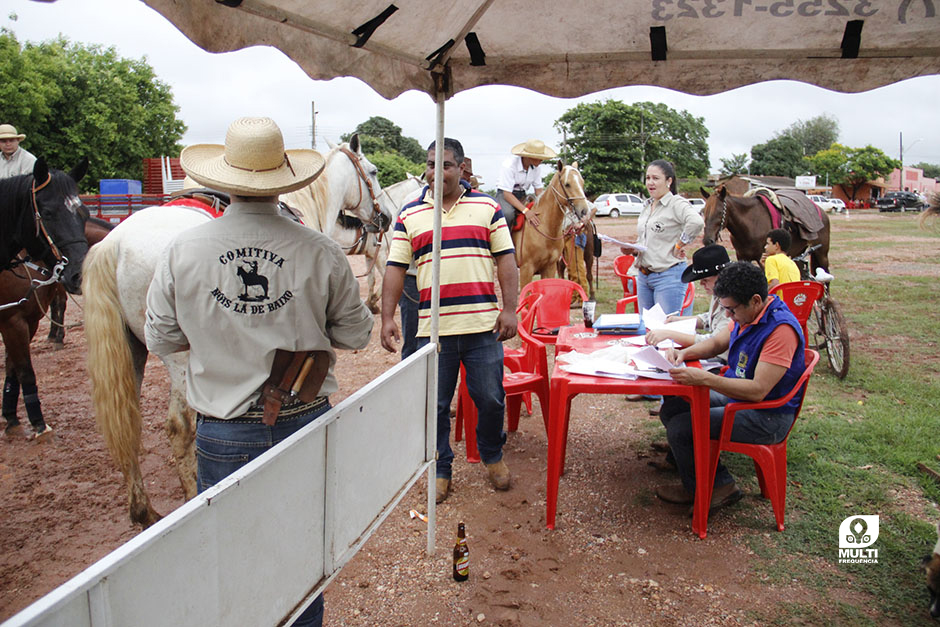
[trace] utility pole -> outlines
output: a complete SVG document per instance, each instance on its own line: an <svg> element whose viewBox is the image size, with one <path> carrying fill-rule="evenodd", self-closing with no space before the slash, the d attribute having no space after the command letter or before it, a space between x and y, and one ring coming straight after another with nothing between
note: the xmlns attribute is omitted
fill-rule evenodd
<svg viewBox="0 0 940 627"><path fill-rule="evenodd" d="M899 179L899 191L903 190L904 173L903 158L903 133L899 130L899 158L900 162Z"/></svg>

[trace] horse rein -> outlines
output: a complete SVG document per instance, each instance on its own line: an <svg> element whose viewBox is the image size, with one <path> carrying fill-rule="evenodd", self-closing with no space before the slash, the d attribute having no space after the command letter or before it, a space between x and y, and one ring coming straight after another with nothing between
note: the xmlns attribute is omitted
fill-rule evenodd
<svg viewBox="0 0 940 627"><path fill-rule="evenodd" d="M721 232L724 228L726 223L727 213L727 206L724 197L721 197L721 203L722 209L720 223L717 230L715 234L715 242L721 241Z"/></svg>
<svg viewBox="0 0 940 627"><path fill-rule="evenodd" d="M548 187L556 197L556 201L564 214L566 215L570 213L577 220L577 213L572 200L586 200L586 196L571 197L567 195L567 191L559 192L553 184ZM533 229L548 240L556 241L564 239L566 236L564 232L560 237L552 237L543 232L536 226L532 225ZM561 186L561 182L559 179L559 186ZM580 222L583 224L583 220L578 220Z"/></svg>
<svg viewBox="0 0 940 627"><path fill-rule="evenodd" d="M42 274L49 274L50 278L44 281L37 279L33 279L29 276L25 277L30 279L30 285L25 295L17 301L0 305L0 311L26 304L38 288L55 283L60 279L63 270L68 261L67 258L63 258L65 262L60 262L55 265L51 271L45 268L38 266L27 260L18 259L14 265L25 265L27 269L32 268Z"/></svg>
<svg viewBox="0 0 940 627"><path fill-rule="evenodd" d="M366 185L373 209L373 220L370 222L378 228L379 224L377 220L381 215L381 210L370 179L363 168L359 157L344 146L340 146L339 150L349 158L353 165L359 178ZM362 185L358 185L359 198L355 206L359 207L363 201ZM378 241L381 242L384 232L380 229L378 229Z"/></svg>

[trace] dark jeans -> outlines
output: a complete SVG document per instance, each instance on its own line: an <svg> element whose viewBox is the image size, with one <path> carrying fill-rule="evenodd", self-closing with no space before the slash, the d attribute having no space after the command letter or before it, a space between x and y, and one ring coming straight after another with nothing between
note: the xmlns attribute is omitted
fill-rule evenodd
<svg viewBox="0 0 940 627"><path fill-rule="evenodd" d="M437 407L438 424L437 443L438 460L436 473L438 478L451 478L452 472L453 452L450 445L450 407L456 387L461 362L465 367L468 391L478 411L478 419L476 431L478 448L482 461L487 464L499 462L502 458L502 447L506 440L506 435L503 429L505 398L502 382L503 376L503 347L492 331L481 333L440 337ZM429 337L418 337L417 342L419 348L429 343Z"/></svg>
<svg viewBox="0 0 940 627"><path fill-rule="evenodd" d="M667 431L667 438L676 462L683 485L688 491L694 493L695 487L695 473L693 441L690 404L683 398L677 397L666 397L660 411L660 418ZM773 444L782 441L786 436L795 418L793 411L769 410L743 410L736 413L730 439L737 442L760 444ZM724 408L731 400L727 397L712 390L710 394L710 438L717 439L720 435L724 412ZM714 483L715 488L734 482L733 477L719 460Z"/></svg>
<svg viewBox="0 0 940 627"><path fill-rule="evenodd" d="M419 294L415 275L405 274L403 289L399 302L402 330L402 340L401 357L403 361L416 351L418 347L416 340L416 336L418 325L418 316Z"/></svg>
<svg viewBox="0 0 940 627"><path fill-rule="evenodd" d="M197 460L197 489L201 493L244 465L266 452L329 410L332 406L327 402L315 410L289 418L281 418L271 427L256 421L220 420L197 414L196 446ZM322 593L314 601L294 623L294 627L321 627L324 608Z"/></svg>

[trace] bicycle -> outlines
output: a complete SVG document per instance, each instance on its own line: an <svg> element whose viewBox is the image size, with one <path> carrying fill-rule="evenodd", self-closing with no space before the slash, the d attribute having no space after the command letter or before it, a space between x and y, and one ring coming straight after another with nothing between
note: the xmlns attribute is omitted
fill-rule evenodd
<svg viewBox="0 0 940 627"><path fill-rule="evenodd" d="M850 359L850 345L848 328L837 301L830 296L830 284L835 276L818 267L815 276L809 276L805 264L800 264L812 251L820 246L816 244L792 259L799 264L805 280L812 280L823 284L824 290L822 297L815 303L807 323L808 336L806 342L808 347L821 352L825 350L830 368L839 379L843 379L848 375Z"/></svg>

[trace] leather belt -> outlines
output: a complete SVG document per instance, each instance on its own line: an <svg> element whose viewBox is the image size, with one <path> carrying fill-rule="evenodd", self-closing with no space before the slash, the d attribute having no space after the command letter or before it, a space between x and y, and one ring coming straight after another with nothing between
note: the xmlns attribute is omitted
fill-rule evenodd
<svg viewBox="0 0 940 627"><path fill-rule="evenodd" d="M662 271L655 271L649 267L645 266L637 265L637 269L641 274L648 275L653 273L664 272L678 265L683 262L678 262Z"/></svg>
<svg viewBox="0 0 940 627"><path fill-rule="evenodd" d="M279 412L272 423L297 417L322 408L328 403L328 397L322 396L309 403L297 398L286 404L282 405ZM206 422L233 424L251 424L264 423L264 405L257 403L250 406L246 412L237 417L230 419L223 419L200 413L196 415Z"/></svg>
<svg viewBox="0 0 940 627"><path fill-rule="evenodd" d="M654 271L650 268L645 266L638 265L637 267L639 271L640 272L645 275L649 275Z"/></svg>

